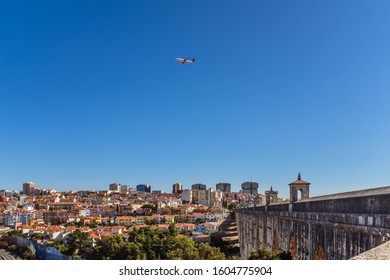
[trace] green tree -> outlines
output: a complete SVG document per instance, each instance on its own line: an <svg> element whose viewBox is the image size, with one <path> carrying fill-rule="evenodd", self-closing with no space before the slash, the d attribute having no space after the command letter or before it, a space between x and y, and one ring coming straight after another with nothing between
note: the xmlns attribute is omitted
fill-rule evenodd
<svg viewBox="0 0 390 280"><path fill-rule="evenodd" d="M237 205L235 203L231 203L230 205L229 203L228 209L230 213L230 217L234 219L235 219L235 215L236 207Z"/></svg>
<svg viewBox="0 0 390 280"><path fill-rule="evenodd" d="M168 231L152 227L147 227L135 229L131 232L127 241L121 236L115 236L107 237L97 241L96 245L87 257L89 259L104 259L137 260L141 259L154 260L159 259L182 260L215 259L225 259L225 255L217 248L212 247L208 244L202 244L196 245L189 237L178 234L174 224L170 224Z"/></svg>
<svg viewBox="0 0 390 280"><path fill-rule="evenodd" d="M139 243L129 242L124 245L125 246L120 247L115 256L115 259L124 260L141 260L146 258L146 256L144 252L143 254L142 247Z"/></svg>
<svg viewBox="0 0 390 280"><path fill-rule="evenodd" d="M187 237L177 237L172 240L173 242L172 246L174 249L170 251L167 255L167 259L170 260L199 260L199 251L196 247L194 242L190 239Z"/></svg>
<svg viewBox="0 0 390 280"><path fill-rule="evenodd" d="M22 235L21 231L15 230L13 230L9 232L6 234L9 236L21 236Z"/></svg>
<svg viewBox="0 0 390 280"><path fill-rule="evenodd" d="M178 230L175 225L174 223L170 223L168 229L170 235L173 236L177 236L178 234Z"/></svg>
<svg viewBox="0 0 390 280"><path fill-rule="evenodd" d="M280 250L273 252L263 247L262 247L251 253L251 254L248 259L251 260L286 260L291 259L291 254L282 250Z"/></svg>
<svg viewBox="0 0 390 280"><path fill-rule="evenodd" d="M44 233L33 233L30 237L31 240L35 242L38 240L41 240L44 235L42 234Z"/></svg>
<svg viewBox="0 0 390 280"><path fill-rule="evenodd" d="M287 252L283 250L279 250L278 253L280 261L281 260L292 260L292 256L290 252Z"/></svg>
<svg viewBox="0 0 390 280"><path fill-rule="evenodd" d="M124 248L125 243L122 236L110 236L101 239L94 248L93 252L89 254L87 258L94 259L102 259L104 260L117 259L117 255L119 251L123 246Z"/></svg>
<svg viewBox="0 0 390 280"><path fill-rule="evenodd" d="M225 260L225 254L221 252L219 248L210 246L208 243L201 243L197 246L199 253L199 259L204 260Z"/></svg>
<svg viewBox="0 0 390 280"><path fill-rule="evenodd" d="M90 234L87 232L82 232L78 229L77 229L71 233L67 236L67 246L68 250L67 250L66 254L71 255L77 255L85 253L90 246Z"/></svg>
<svg viewBox="0 0 390 280"><path fill-rule="evenodd" d="M54 241L49 245L59 250L60 252L65 254L65 251L66 253L68 249L64 242L61 240L56 240Z"/></svg>

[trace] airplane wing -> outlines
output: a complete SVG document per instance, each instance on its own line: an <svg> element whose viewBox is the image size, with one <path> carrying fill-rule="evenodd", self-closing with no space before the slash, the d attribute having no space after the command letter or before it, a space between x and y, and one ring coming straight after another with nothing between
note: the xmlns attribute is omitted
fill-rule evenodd
<svg viewBox="0 0 390 280"><path fill-rule="evenodd" d="M188 60L184 61L184 63L193 64L195 63L195 59L186 59Z"/></svg>

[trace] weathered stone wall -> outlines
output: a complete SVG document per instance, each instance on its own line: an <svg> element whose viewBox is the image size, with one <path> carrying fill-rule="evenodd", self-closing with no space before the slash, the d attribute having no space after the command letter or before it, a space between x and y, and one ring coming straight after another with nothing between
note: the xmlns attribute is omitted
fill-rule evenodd
<svg viewBox="0 0 390 280"><path fill-rule="evenodd" d="M352 260L390 260L390 241L385 243L367 251L363 253L352 258Z"/></svg>
<svg viewBox="0 0 390 280"><path fill-rule="evenodd" d="M237 226L242 258L248 258L251 252L263 246L271 250L281 249L290 252L294 259L348 259L390 240L390 214L384 214L380 215L366 214L342 213L291 212L281 211L264 211L264 208L240 209L236 211ZM279 205L278 209L287 207Z"/></svg>
<svg viewBox="0 0 390 280"><path fill-rule="evenodd" d="M313 212L336 213L348 213L359 214L363 213L370 214L390 214L390 194L384 194L386 195L357 196L347 198L335 199L323 199L304 201L300 201L293 204L293 211L302 212Z"/></svg>

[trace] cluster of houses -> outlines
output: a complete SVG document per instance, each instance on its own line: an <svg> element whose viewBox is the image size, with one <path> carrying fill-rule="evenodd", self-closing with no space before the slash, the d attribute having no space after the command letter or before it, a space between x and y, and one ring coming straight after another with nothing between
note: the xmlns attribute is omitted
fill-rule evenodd
<svg viewBox="0 0 390 280"><path fill-rule="evenodd" d="M76 230L89 233L91 238L98 239L106 236L119 235L125 236L131 231L137 228L150 226L166 230L172 222L179 231L189 233L196 242L210 242L210 234L218 230L218 225L228 216L228 211L221 205L210 206L198 204L184 203L180 194L148 193L137 191L116 192L110 191L79 191L77 192L52 192L48 194L31 195L15 192L11 194L0 193L0 226L5 226L19 231L27 236L33 236L38 233L41 237L40 242L59 240L63 239L70 233ZM239 203L234 195L229 194L224 197L224 204Z"/></svg>

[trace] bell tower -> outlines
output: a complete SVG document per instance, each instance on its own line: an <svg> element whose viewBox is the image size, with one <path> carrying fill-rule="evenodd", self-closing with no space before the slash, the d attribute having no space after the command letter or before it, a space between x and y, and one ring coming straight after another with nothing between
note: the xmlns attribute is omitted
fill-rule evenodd
<svg viewBox="0 0 390 280"><path fill-rule="evenodd" d="M276 203L278 199L278 191L274 191L272 187L271 185L270 190L266 191L265 190L266 200L266 205L268 205L272 203Z"/></svg>
<svg viewBox="0 0 390 280"><path fill-rule="evenodd" d="M301 175L299 172L297 180L289 184L290 188L290 203L294 203L294 202L298 201L298 191L302 192L301 193L301 199L309 198L309 185L312 184L301 179Z"/></svg>

